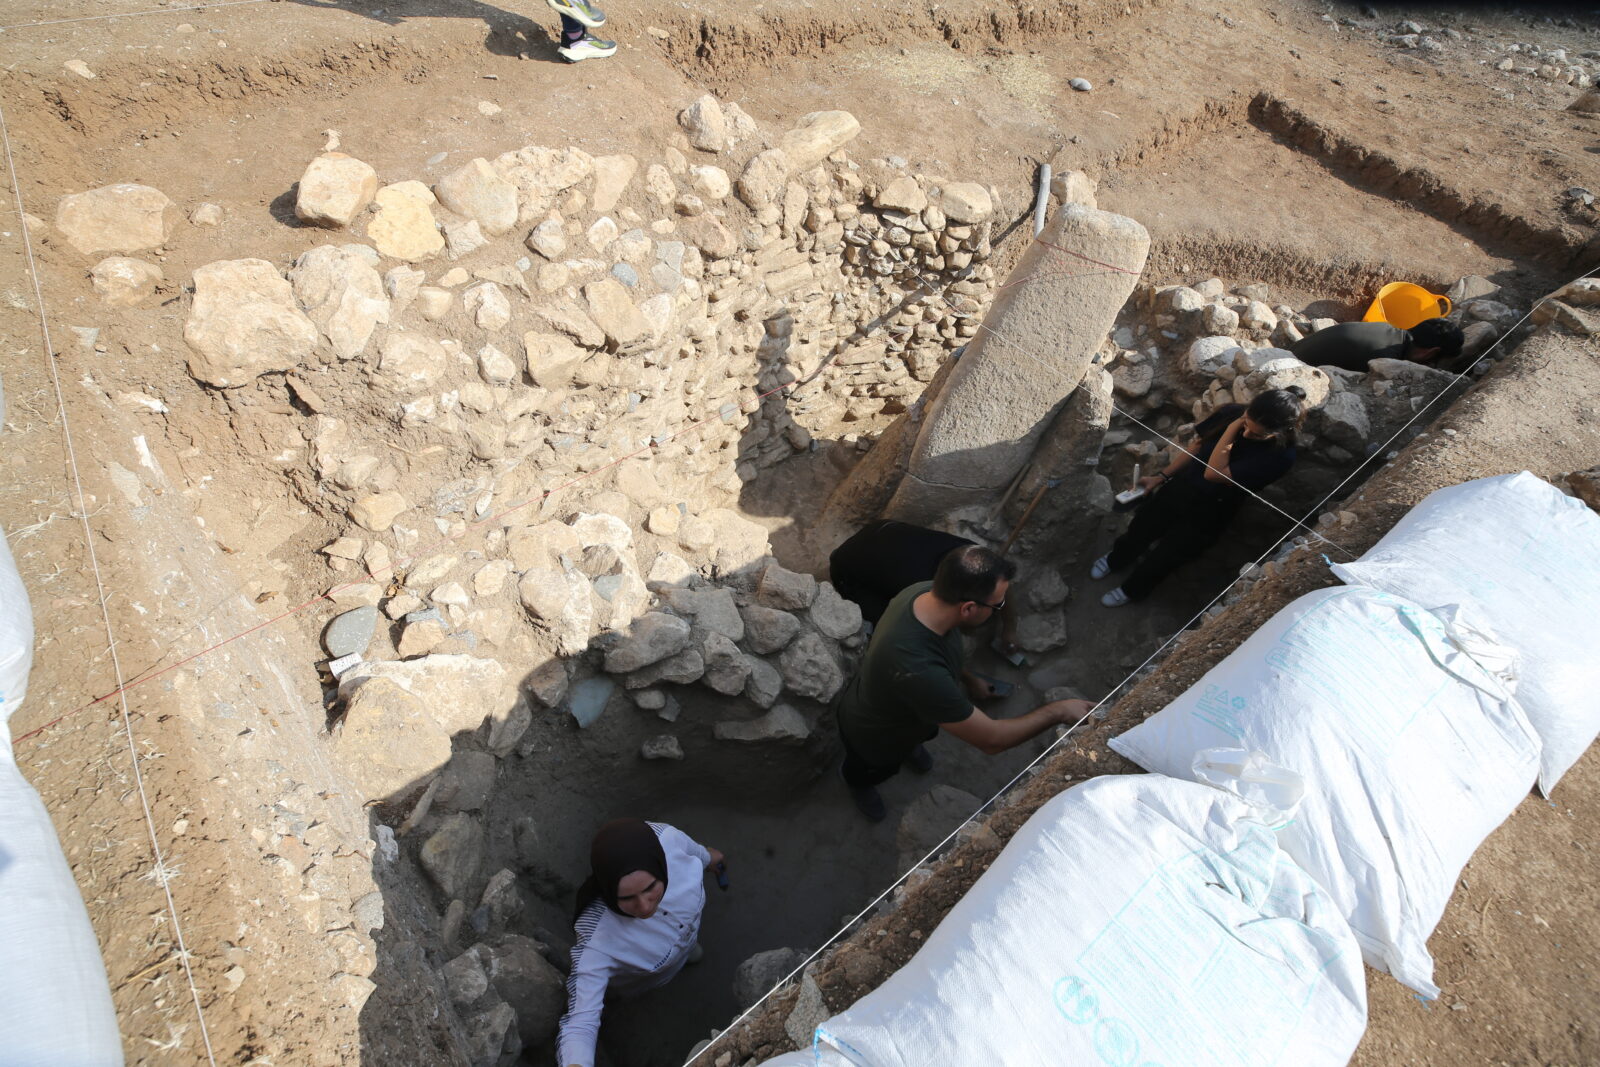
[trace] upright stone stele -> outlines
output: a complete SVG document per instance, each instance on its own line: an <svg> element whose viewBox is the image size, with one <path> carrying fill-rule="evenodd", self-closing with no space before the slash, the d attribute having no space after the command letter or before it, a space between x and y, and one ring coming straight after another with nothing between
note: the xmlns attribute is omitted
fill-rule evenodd
<svg viewBox="0 0 1600 1067"><path fill-rule="evenodd" d="M973 505L992 504L1029 460L1060 408L1078 386L1143 270L1151 240L1145 228L1134 220L1078 204L1066 204L1052 218L1039 239L1024 254L997 295L976 338L969 344L924 418L904 476L886 512L889 517L928 526L947 526L953 513Z"/></svg>

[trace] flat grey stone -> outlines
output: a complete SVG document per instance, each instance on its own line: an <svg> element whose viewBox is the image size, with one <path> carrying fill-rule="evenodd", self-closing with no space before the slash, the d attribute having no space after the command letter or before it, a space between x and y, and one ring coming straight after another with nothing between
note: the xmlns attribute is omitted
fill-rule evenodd
<svg viewBox="0 0 1600 1067"><path fill-rule="evenodd" d="M598 720L617 685L608 678L588 678L572 687L568 710L581 728L586 728Z"/></svg>
<svg viewBox="0 0 1600 1067"><path fill-rule="evenodd" d="M378 607L369 605L359 607L339 615L330 622L323 635L324 646L331 657L337 659L348 655L364 653L374 636L379 617Z"/></svg>

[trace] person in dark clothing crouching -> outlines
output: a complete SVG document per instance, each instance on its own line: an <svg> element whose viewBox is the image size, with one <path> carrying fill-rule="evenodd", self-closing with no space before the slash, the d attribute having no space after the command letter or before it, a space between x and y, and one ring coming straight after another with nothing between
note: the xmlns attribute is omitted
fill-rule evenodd
<svg viewBox="0 0 1600 1067"><path fill-rule="evenodd" d="M1101 596L1103 606L1118 607L1144 598L1172 571L1197 557L1218 541L1239 508L1251 495L1287 474L1295 461L1294 432L1303 415L1304 390L1293 386L1260 394L1248 405L1226 404L1196 426L1196 440L1163 470L1139 480L1149 495L1141 502L1127 531L1117 539L1109 553L1095 561L1089 575L1098 581L1113 572L1134 568L1118 587Z"/></svg>

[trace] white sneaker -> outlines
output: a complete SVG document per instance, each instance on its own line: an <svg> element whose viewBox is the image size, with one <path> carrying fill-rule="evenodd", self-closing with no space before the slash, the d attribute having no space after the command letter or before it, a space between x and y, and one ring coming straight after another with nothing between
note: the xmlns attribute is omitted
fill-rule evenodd
<svg viewBox="0 0 1600 1067"><path fill-rule="evenodd" d="M597 28L605 24L606 18L604 12L586 0L547 0L547 4L560 15L571 18L590 29Z"/></svg>
<svg viewBox="0 0 1600 1067"><path fill-rule="evenodd" d="M1101 557L1094 561L1089 573L1091 579L1097 580L1105 578L1110 572L1109 558L1109 554Z"/></svg>
<svg viewBox="0 0 1600 1067"><path fill-rule="evenodd" d="M613 55L617 49L616 41L603 40L586 33L584 37L572 44L559 47L557 51L563 58L574 63L593 58L604 58Z"/></svg>
<svg viewBox="0 0 1600 1067"><path fill-rule="evenodd" d="M1103 606L1114 608L1124 606L1130 603L1130 599L1120 586L1104 594L1100 599Z"/></svg>

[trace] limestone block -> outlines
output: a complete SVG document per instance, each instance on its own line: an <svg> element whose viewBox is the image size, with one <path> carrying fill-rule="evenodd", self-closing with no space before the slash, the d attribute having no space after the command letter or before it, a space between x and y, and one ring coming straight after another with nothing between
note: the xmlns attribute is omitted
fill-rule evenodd
<svg viewBox="0 0 1600 1067"><path fill-rule="evenodd" d="M348 249L329 245L323 245L303 253L297 260L289 275L296 298L339 359L348 360L363 352L376 326L390 322L391 305L379 275L362 256Z"/></svg>
<svg viewBox="0 0 1600 1067"><path fill-rule="evenodd" d="M772 148L759 153L748 161L737 183L739 199L752 208L757 208L773 203L782 194L792 163L781 148Z"/></svg>
<svg viewBox="0 0 1600 1067"><path fill-rule="evenodd" d="M456 812L445 817L440 826L422 845L418 857L422 867L447 899L463 896L475 878L482 859L484 842L482 828L476 819L466 813Z"/></svg>
<svg viewBox="0 0 1600 1067"><path fill-rule="evenodd" d="M648 760L668 759L682 761L685 757L681 744L675 736L668 734L663 734L648 739L641 745L640 752L641 758Z"/></svg>
<svg viewBox="0 0 1600 1067"><path fill-rule="evenodd" d="M874 204L881 209L907 213L921 212L928 205L927 196L915 179L909 175L903 175L882 186L873 200Z"/></svg>
<svg viewBox="0 0 1600 1067"><path fill-rule="evenodd" d="M487 716L501 717L516 701L515 682L504 667L495 660L459 655L434 653L417 659L361 663L340 678L340 695L347 698L380 677L395 682L419 698L438 728L448 736L463 731L478 729Z"/></svg>
<svg viewBox="0 0 1600 1067"><path fill-rule="evenodd" d="M489 385L510 385L519 380L520 375L515 361L508 355L492 345L484 345L477 354L477 363L480 377Z"/></svg>
<svg viewBox="0 0 1600 1067"><path fill-rule="evenodd" d="M444 248L445 242L432 212L432 205L437 202L431 190L419 181L405 181L381 188L374 197L378 209L367 227L367 235L382 255L410 262L426 260L436 255Z"/></svg>
<svg viewBox="0 0 1600 1067"><path fill-rule="evenodd" d="M91 272L91 280L94 290L105 304L116 307L134 306L151 296L164 279L161 269L154 264L127 257L109 257L98 262Z"/></svg>
<svg viewBox="0 0 1600 1067"><path fill-rule="evenodd" d="M569 686L569 678L565 664L559 659L548 659L530 671L524 683L528 691L547 708L557 707L566 696Z"/></svg>
<svg viewBox="0 0 1600 1067"><path fill-rule="evenodd" d="M1317 417L1314 423L1319 434L1333 444L1359 454L1370 435L1371 425L1366 406L1359 394L1348 390L1341 390L1330 395L1317 413Z"/></svg>
<svg viewBox="0 0 1600 1067"><path fill-rule="evenodd" d="M100 252L131 252L161 247L168 240L177 215L177 208L163 193L152 187L129 183L121 183L63 197L58 206L55 223L76 250L88 254Z"/></svg>
<svg viewBox="0 0 1600 1067"><path fill-rule="evenodd" d="M770 708L783 691L783 681L781 673L769 662L756 656L746 656L748 672L744 691L744 695L760 708Z"/></svg>
<svg viewBox="0 0 1600 1067"><path fill-rule="evenodd" d="M360 687L348 701L334 750L365 799L386 799L415 785L419 779L447 761L451 755L451 737L434 722L422 700L391 679L375 679Z"/></svg>
<svg viewBox="0 0 1600 1067"><path fill-rule="evenodd" d="M845 681L842 671L826 641L815 632L805 631L780 654L779 663L786 687L800 696L809 697L823 703L831 700Z"/></svg>
<svg viewBox="0 0 1600 1067"><path fill-rule="evenodd" d="M497 173L516 188L519 222L526 224L545 215L558 195L591 175L594 169L594 158L577 148L552 149L539 146L530 146L497 156L493 164Z"/></svg>
<svg viewBox="0 0 1600 1067"><path fill-rule="evenodd" d="M718 587L701 591L684 591L683 598L690 601L696 627L702 630L722 635L732 641L742 640L746 633L746 627L731 589Z"/></svg>
<svg viewBox="0 0 1600 1067"><path fill-rule="evenodd" d="M751 604L743 607L741 613L745 629L744 643L751 651L761 654L777 652L787 646L799 632L802 624L797 617L787 611L759 604Z"/></svg>
<svg viewBox="0 0 1600 1067"><path fill-rule="evenodd" d="M460 1007L467 1007L486 993L489 988L489 981L475 950L468 950L445 964L440 971L448 995L453 1003Z"/></svg>
<svg viewBox="0 0 1600 1067"><path fill-rule="evenodd" d="M423 271L404 266L393 267L383 275L383 289L390 302L390 315L396 317L405 311L416 298L426 277Z"/></svg>
<svg viewBox="0 0 1600 1067"><path fill-rule="evenodd" d="M582 290L587 303L589 315L605 334L610 344L620 351L627 351L639 347L651 338L651 325L630 297L625 287L613 277L606 277L585 285Z"/></svg>
<svg viewBox="0 0 1600 1067"><path fill-rule="evenodd" d="M313 159L299 180L296 193L295 214L301 220L327 228L341 228L347 226L372 203L378 189L377 173L371 166L360 160L340 152L327 152Z"/></svg>
<svg viewBox="0 0 1600 1067"><path fill-rule="evenodd" d="M406 623L395 649L401 659L408 659L429 654L449 636L448 631L441 618L428 618Z"/></svg>
<svg viewBox="0 0 1600 1067"><path fill-rule="evenodd" d="M646 169L645 186L646 192L661 206L671 204L676 197L678 192L676 184L669 169L659 164L652 164Z"/></svg>
<svg viewBox="0 0 1600 1067"><path fill-rule="evenodd" d="M552 328L587 348L595 349L603 347L606 342L606 335L584 310L571 300L564 298L558 298L535 308L535 314Z"/></svg>
<svg viewBox="0 0 1600 1067"><path fill-rule="evenodd" d="M1252 399L1264 392L1298 386L1307 393L1303 404L1307 410L1319 408L1325 403L1332 391L1328 374L1320 369L1307 365L1291 355L1286 356L1267 361L1252 373L1240 380L1248 396Z"/></svg>
<svg viewBox="0 0 1600 1067"><path fill-rule="evenodd" d="M700 649L688 648L626 676L624 680L625 686L630 689L645 688L665 681L683 685L692 684L703 675L706 666Z"/></svg>
<svg viewBox="0 0 1600 1067"><path fill-rule="evenodd" d="M528 332L523 337L528 377L542 388L551 389L560 388L570 384L577 368L591 354L589 350L579 347L567 338L557 334Z"/></svg>
<svg viewBox="0 0 1600 1067"><path fill-rule="evenodd" d="M1209 303L1201 310L1201 327L1210 335L1230 335L1240 326L1240 317L1237 312L1220 303Z"/></svg>
<svg viewBox="0 0 1600 1067"><path fill-rule="evenodd" d="M728 637L720 633L707 633L702 646L702 653L705 663L705 672L700 681L715 691L731 696L739 695L745 688L751 670L748 659Z"/></svg>
<svg viewBox="0 0 1600 1067"><path fill-rule="evenodd" d="M1092 208L1097 208L1097 182L1081 170L1068 170L1056 174L1051 180L1051 192L1061 204L1075 203Z"/></svg>
<svg viewBox="0 0 1600 1067"><path fill-rule="evenodd" d="M1197 384L1207 384L1216 377L1221 369L1232 364L1236 353L1242 351L1237 340L1230 336L1218 335L1198 338L1189 346L1184 358L1184 367Z"/></svg>
<svg viewBox="0 0 1600 1067"><path fill-rule="evenodd" d="M291 370L312 352L318 336L316 327L295 305L291 286L271 263L257 259L213 262L194 270L195 298L183 336L194 352L189 361L189 371L195 378L214 386L229 388L245 385L263 373Z"/></svg>
<svg viewBox="0 0 1600 1067"><path fill-rule="evenodd" d="M691 146L701 150L711 152L721 152L729 145L729 132L727 119L718 101L710 94L704 94L678 114L678 123L687 133Z"/></svg>
<svg viewBox="0 0 1600 1067"><path fill-rule="evenodd" d="M349 513L352 520L364 528L376 532L387 531L398 516L410 507L404 495L394 491L385 491L364 496L351 505Z"/></svg>
<svg viewBox="0 0 1600 1067"><path fill-rule="evenodd" d="M1155 366L1147 361L1136 364L1120 364L1112 373L1113 383L1116 394L1127 399L1138 399L1148 394L1153 384L1155 376Z"/></svg>
<svg viewBox="0 0 1600 1067"><path fill-rule="evenodd" d="M757 588L757 595L761 602L768 606L789 611L798 611L807 609L818 594L818 581L808 574L791 571L772 561L762 571Z"/></svg>
<svg viewBox="0 0 1600 1067"><path fill-rule="evenodd" d="M564 655L575 655L587 647L593 619L589 581L579 571L558 566L543 566L531 569L523 577L517 588L521 602L530 615L547 626L557 642L558 650Z"/></svg>
<svg viewBox="0 0 1600 1067"><path fill-rule="evenodd" d="M841 597L830 583L821 581L818 585L816 597L810 606L808 614L811 622L824 636L837 640L843 640L860 630L863 619L858 605Z"/></svg>
<svg viewBox="0 0 1600 1067"><path fill-rule="evenodd" d="M445 372L449 359L442 346L432 339L420 334L390 329L379 343L379 357L372 375L373 385L396 392L410 394L429 389Z"/></svg>
<svg viewBox="0 0 1600 1067"><path fill-rule="evenodd" d="M722 259L732 255L739 250L738 240L717 217L707 214L681 220L677 233L709 259Z"/></svg>
<svg viewBox="0 0 1600 1067"><path fill-rule="evenodd" d="M847 111L817 111L803 116L796 125L779 138L778 148L787 158L790 173L800 173L810 170L859 134L861 128L858 120Z"/></svg>
<svg viewBox="0 0 1600 1067"><path fill-rule="evenodd" d="M488 238L484 237L480 224L474 219L448 221L442 226L450 259L459 259L473 252L487 244Z"/></svg>
<svg viewBox="0 0 1600 1067"><path fill-rule="evenodd" d="M692 629L685 619L663 612L647 612L635 620L618 643L608 650L605 656L605 670L614 673L629 673L676 654L688 646Z"/></svg>
<svg viewBox="0 0 1600 1067"><path fill-rule="evenodd" d="M503 177L484 159L476 158L442 178L434 187L438 202L452 212L477 222L487 235L496 236L507 232L516 224L518 216L517 187Z"/></svg>
<svg viewBox="0 0 1600 1067"><path fill-rule="evenodd" d="M417 304L420 314L429 321L438 321L447 315L454 299L454 295L450 290L431 286L420 287L417 294Z"/></svg>
<svg viewBox="0 0 1600 1067"><path fill-rule="evenodd" d="M607 212L613 209L638 169L637 159L628 155L610 155L593 158L595 184L592 199L593 209L598 212Z"/></svg>
<svg viewBox="0 0 1600 1067"><path fill-rule="evenodd" d="M810 735L810 727L803 715L789 705L777 705L759 718L749 722L726 721L717 723L712 730L716 739L751 743L774 742L792 744L804 742Z"/></svg>
<svg viewBox="0 0 1600 1067"><path fill-rule="evenodd" d="M486 958L485 969L494 988L515 1013L517 1027L525 1047L536 1048L551 1040L567 1005L566 978L541 954L538 941L516 934L507 934L490 944L477 946L476 951Z"/></svg>
<svg viewBox="0 0 1600 1067"><path fill-rule="evenodd" d="M731 193L731 183L728 175L721 167L711 166L691 166L690 171L691 187L702 196L711 201L725 199Z"/></svg>
<svg viewBox="0 0 1600 1067"><path fill-rule="evenodd" d="M510 324L511 310L509 302L504 292L498 284L488 281L479 283L462 292L463 308L481 330L493 332L503 329Z"/></svg>
<svg viewBox="0 0 1600 1067"><path fill-rule="evenodd" d="M952 183L943 187L940 206L949 221L960 224L973 225L987 221L994 213L993 201L985 187L975 183ZM1137 236L1128 234L1113 240L1116 251L1125 253L1138 244ZM1056 230L1066 212L1060 212L1046 229ZM1092 213L1095 209L1083 204L1073 204L1079 208ZM1069 233L1085 224L1080 221L1069 228ZM1145 245L1147 249L1149 237L1145 235ZM1101 236L1111 236L1109 231ZM1074 245L1065 245L1076 250Z"/></svg>

